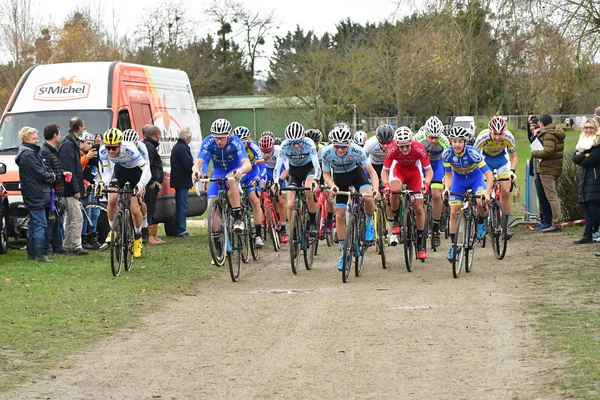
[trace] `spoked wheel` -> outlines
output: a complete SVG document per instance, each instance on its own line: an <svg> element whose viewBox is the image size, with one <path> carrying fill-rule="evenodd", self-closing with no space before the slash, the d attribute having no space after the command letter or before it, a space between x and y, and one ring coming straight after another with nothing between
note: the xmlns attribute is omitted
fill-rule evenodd
<svg viewBox="0 0 600 400"><path fill-rule="evenodd" d="M277 231L277 227L275 226L274 217L270 208L266 213L267 221L267 226L265 226L265 233L267 231L273 245L274 251L278 252L280 248L280 239Z"/></svg>
<svg viewBox="0 0 600 400"><path fill-rule="evenodd" d="M346 228L346 233L344 242L344 246L342 252L342 278L344 283L347 283L351 271L353 254L354 240L355 218L353 214L348 217L348 222Z"/></svg>
<svg viewBox="0 0 600 400"><path fill-rule="evenodd" d="M360 277L362 271L364 260L365 248L364 244L365 242L366 230L366 226L365 222L364 217L356 222L357 226L354 228L359 231L359 235L355 235L354 238L355 265L355 276Z"/></svg>
<svg viewBox="0 0 600 400"><path fill-rule="evenodd" d="M1 210L2 204L0 204L0 254L6 254L8 250L8 235L7 222L6 217L2 214Z"/></svg>
<svg viewBox="0 0 600 400"><path fill-rule="evenodd" d="M454 278L458 278L462 270L465 255L464 248L467 244L466 239L466 222L464 212L461 211L458 217L457 221L455 237L453 244L454 251L454 255L451 261L452 265L452 270Z"/></svg>
<svg viewBox="0 0 600 400"><path fill-rule="evenodd" d="M305 267L307 270L311 270L314 259L314 256L316 252L316 244L318 241L318 237L308 237L306 226L309 219L308 212L305 212L305 218L300 222L305 224L305 229L303 230L305 235L304 240L304 244L302 247Z"/></svg>
<svg viewBox="0 0 600 400"><path fill-rule="evenodd" d="M385 215L383 209L378 207L377 210L377 215L375 219L377 239L376 240L376 244L377 252L381 258L382 266L385 270L387 268L386 264L385 247L385 239L387 235L386 230L386 220Z"/></svg>
<svg viewBox="0 0 600 400"><path fill-rule="evenodd" d="M111 267L112 272L113 276L117 277L120 273L123 260L123 251L122 240L120 236L122 236L124 229L123 230L124 216L123 211L118 209L114 217L112 225L116 231L111 231L110 249Z"/></svg>
<svg viewBox="0 0 600 400"><path fill-rule="evenodd" d="M332 228L331 232L327 233L326 232L324 233L328 247L331 247L334 243L333 236L333 232L335 229L335 220L333 215L332 217Z"/></svg>
<svg viewBox="0 0 600 400"><path fill-rule="evenodd" d="M471 217L466 225L467 230L465 235L467 241L467 245L465 249L465 272L470 273L472 269L473 264L474 254L476 240L476 220L472 215Z"/></svg>
<svg viewBox="0 0 600 400"><path fill-rule="evenodd" d="M403 227L402 231L404 251L405 260L406 268L408 272L412 272L413 268L413 263L415 259L416 255L415 251L416 245L416 235L414 223L414 211L410 208L406 208L403 213Z"/></svg>
<svg viewBox="0 0 600 400"><path fill-rule="evenodd" d="M227 253L226 257L228 262L229 269L231 278L233 282L237 282L239 280L241 269L241 264L242 252L244 245L244 237L249 236L242 233L236 233L230 232L227 245Z"/></svg>
<svg viewBox="0 0 600 400"><path fill-rule="evenodd" d="M289 240L290 248L290 258L292 270L294 274L298 274L299 255L300 251L301 239L300 240L301 224L302 222L298 212L298 210L294 209L290 221L292 224L292 228L290 234Z"/></svg>
<svg viewBox="0 0 600 400"><path fill-rule="evenodd" d="M214 198L211 203L208 216L209 243L210 252L215 265L223 266L226 254L226 236L227 234L223 200L219 198Z"/></svg>
<svg viewBox="0 0 600 400"><path fill-rule="evenodd" d="M503 207L499 202L495 202L491 208L490 206L490 233L494 255L498 260L502 260L505 256L507 247L506 228L503 220L504 216Z"/></svg>
<svg viewBox="0 0 600 400"><path fill-rule="evenodd" d="M134 230L131 216L130 211L126 209L124 212L124 227L122 231L124 233L122 238L123 248L123 255L125 262L125 270L130 271L132 266L133 250L134 234Z"/></svg>

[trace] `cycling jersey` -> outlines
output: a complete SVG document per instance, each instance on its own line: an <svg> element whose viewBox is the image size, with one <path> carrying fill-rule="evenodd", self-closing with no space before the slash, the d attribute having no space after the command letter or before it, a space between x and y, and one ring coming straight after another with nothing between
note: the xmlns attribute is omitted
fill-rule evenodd
<svg viewBox="0 0 600 400"><path fill-rule="evenodd" d="M429 158L425 149L420 143L413 140L411 143L411 148L408 154L404 155L400 150L395 143L389 148L384 163L384 169L390 169L394 160L396 163L394 170L400 172L407 169L414 169L418 170L419 166L417 165L417 161L420 161L422 167L426 169L431 167Z"/></svg>
<svg viewBox="0 0 600 400"><path fill-rule="evenodd" d="M444 151L442 156L444 164L444 170L446 173L454 171L456 174L466 176L470 174L478 172L483 173L487 172L489 169L484 160L482 155L478 152L476 148L467 144L462 154L456 154L451 146Z"/></svg>
<svg viewBox="0 0 600 400"><path fill-rule="evenodd" d="M280 147L274 172L274 180L279 180L280 169L286 159L289 161L290 170L294 167L300 167L307 166L311 161L315 177L318 179L321 173L316 147L313 141L309 138L304 138L300 150L295 150L293 145L287 139L283 141Z"/></svg>
<svg viewBox="0 0 600 400"><path fill-rule="evenodd" d="M427 136L424 132L422 132L413 137L413 140L421 143L427 152L431 162L441 160L443 151L450 146L450 144L447 138L444 134L441 134L437 143L433 145L428 141Z"/></svg>
<svg viewBox="0 0 600 400"><path fill-rule="evenodd" d="M342 156L338 156L334 148L334 145L330 145L326 146L323 152L323 170L327 171L332 170L334 174L349 172L360 166L365 167L371 164L363 149L355 143L351 143L346 154Z"/></svg>
<svg viewBox="0 0 600 400"><path fill-rule="evenodd" d="M256 142L249 140L247 144L246 152L253 168L247 175L262 176L264 169L265 169L264 156L262 151Z"/></svg>
<svg viewBox="0 0 600 400"><path fill-rule="evenodd" d="M386 156L386 152L381 146L376 136L373 136L367 140L363 149L370 161L374 165L383 165Z"/></svg>
<svg viewBox="0 0 600 400"><path fill-rule="evenodd" d="M230 172L239 169L242 165L241 160L249 158L245 148L244 143L235 135L230 135L228 138L227 144L222 148L218 146L213 136L209 134L203 141L200 146L198 157L204 160L202 167L202 174L207 174L209 163L212 159L213 165L213 170L225 171Z"/></svg>
<svg viewBox="0 0 600 400"><path fill-rule="evenodd" d="M505 130L502 140L499 142L495 142L492 137L491 133L489 129L485 129L477 136L474 147L481 152L484 157L488 156L495 157L506 153L511 154L516 153L515 139L511 131Z"/></svg>
<svg viewBox="0 0 600 400"><path fill-rule="evenodd" d="M121 142L119 153L115 156L110 156L104 145L100 148L99 155L99 163L101 166L101 175L102 181L108 185L113 178L113 171L125 169L133 169L138 168L142 171L139 180L143 185L145 187L151 179L151 173L149 164L144 158L135 144L128 142ZM133 185L137 184L139 182L129 182ZM121 167L115 170L115 166Z"/></svg>

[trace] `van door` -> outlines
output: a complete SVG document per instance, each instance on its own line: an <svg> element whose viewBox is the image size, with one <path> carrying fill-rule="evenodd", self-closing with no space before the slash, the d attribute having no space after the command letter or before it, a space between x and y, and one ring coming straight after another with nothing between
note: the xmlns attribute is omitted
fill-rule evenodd
<svg viewBox="0 0 600 400"><path fill-rule="evenodd" d="M139 133L141 130L146 124L153 124L153 122L150 104L138 102L131 102L131 109L133 116L133 123L135 128Z"/></svg>

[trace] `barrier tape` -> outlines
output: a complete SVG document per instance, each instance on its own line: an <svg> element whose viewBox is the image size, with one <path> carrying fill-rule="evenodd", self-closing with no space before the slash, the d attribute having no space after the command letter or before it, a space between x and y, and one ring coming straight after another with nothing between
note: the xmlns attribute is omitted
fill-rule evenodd
<svg viewBox="0 0 600 400"><path fill-rule="evenodd" d="M576 220L563 223L561 223L561 226L571 226L576 225L585 224L585 219L580 219L582 220ZM539 230L535 227L533 227L529 224L526 224L526 228L531 231L535 231Z"/></svg>

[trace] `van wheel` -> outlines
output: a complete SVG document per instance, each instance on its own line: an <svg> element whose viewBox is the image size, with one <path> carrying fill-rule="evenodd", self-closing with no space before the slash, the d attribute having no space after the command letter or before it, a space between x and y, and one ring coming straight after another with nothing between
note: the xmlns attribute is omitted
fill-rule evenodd
<svg viewBox="0 0 600 400"><path fill-rule="evenodd" d="M165 232L167 236L176 236L176 227L175 218L173 218L166 220L164 223Z"/></svg>

